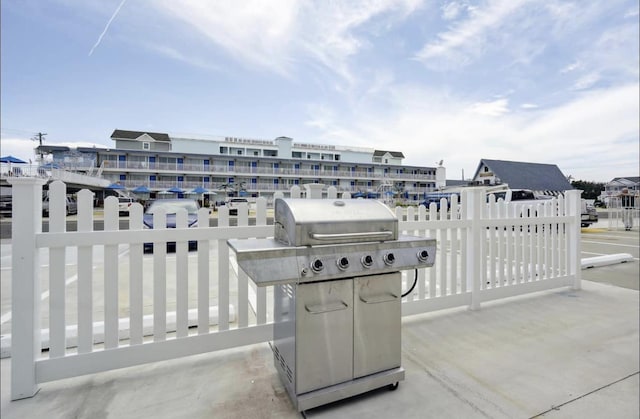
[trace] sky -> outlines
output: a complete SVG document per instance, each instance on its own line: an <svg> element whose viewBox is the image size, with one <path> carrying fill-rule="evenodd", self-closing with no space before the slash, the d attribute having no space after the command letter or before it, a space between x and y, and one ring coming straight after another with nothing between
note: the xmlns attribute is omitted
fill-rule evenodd
<svg viewBox="0 0 640 419"><path fill-rule="evenodd" d="M265 139L288 136L296 142L352 146L403 152L406 165L433 166L442 159L449 179L471 178L482 158L555 164L571 179L606 183L615 177L639 175L640 129L639 0L542 1L514 0L457 1L399 0L245 0L241 2L201 0L1 0L0 154L34 160L34 134L46 132L45 145L114 147L110 135L114 129L160 132L191 137L222 136Z"/></svg>

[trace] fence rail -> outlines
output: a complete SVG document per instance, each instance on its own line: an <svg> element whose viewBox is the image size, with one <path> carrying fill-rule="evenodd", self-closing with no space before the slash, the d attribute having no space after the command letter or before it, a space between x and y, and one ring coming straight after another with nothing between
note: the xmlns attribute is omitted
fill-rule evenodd
<svg viewBox="0 0 640 419"><path fill-rule="evenodd" d="M12 178L14 200L12 296L12 400L29 397L37 393L38 383L270 340L273 336L272 287L256 287L238 267L225 241L273 236L273 226L267 226L267 200L259 197L255 204L256 226L248 226L248 209L245 203L238 210L237 227L230 227L227 207L219 208L218 227L209 227L209 212L203 208L198 213L198 228L188 228L186 212L177 216L177 228L165 228L163 215L156 217L153 230L143 229L141 204L131 205L129 230L119 230L117 197L105 199L104 231L93 231L93 194L86 189L78 193L78 231L66 232L64 199L67 185L58 181L50 184L49 232L41 233L42 180L34 178ZM459 200L454 195L448 212L446 202L428 207L395 208L403 233L437 238L437 256L435 267L402 273L406 289L417 277L417 287L402 301L403 316L464 305L477 310L482 302L562 286L580 287L579 230L580 226L579 191L568 191L565 197L518 209L503 202L486 201L483 188L470 188ZM39 254L48 255L48 277L41 278ZM40 283L48 284L49 298L41 301ZM175 242L175 255L167 255L166 242ZM144 255L144 243L153 243L153 255ZM188 243L196 240L198 251L188 252ZM330 186L327 196L335 199L338 191ZM300 188L293 187L290 196L300 197ZM43 334L50 351L42 352ZM64 262L73 257L75 270Z"/></svg>

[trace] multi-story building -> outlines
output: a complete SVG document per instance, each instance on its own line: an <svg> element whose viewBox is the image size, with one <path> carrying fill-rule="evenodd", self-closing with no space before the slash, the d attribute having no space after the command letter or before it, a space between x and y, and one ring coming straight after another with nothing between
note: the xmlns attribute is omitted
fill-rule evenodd
<svg viewBox="0 0 640 419"><path fill-rule="evenodd" d="M403 153L347 146L298 143L287 137L281 137L271 140L223 137L193 138L162 133L116 130L111 135L115 148L71 148L58 146L41 146L38 150L52 155L54 165L73 170L97 174L130 190L144 186L154 194L176 187L186 192L199 187L211 192L238 193L248 196L271 196L276 191L288 191L292 186L317 183L335 187L340 191L381 196L385 194L410 201L419 201L424 194L444 187L445 167L402 166Z"/></svg>

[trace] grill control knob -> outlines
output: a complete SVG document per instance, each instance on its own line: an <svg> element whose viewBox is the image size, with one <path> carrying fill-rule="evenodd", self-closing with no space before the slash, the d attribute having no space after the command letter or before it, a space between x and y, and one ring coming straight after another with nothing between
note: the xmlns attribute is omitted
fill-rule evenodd
<svg viewBox="0 0 640 419"><path fill-rule="evenodd" d="M361 262L364 267L369 268L373 263L373 259L371 255L366 255L361 258Z"/></svg>
<svg viewBox="0 0 640 419"><path fill-rule="evenodd" d="M319 259L315 259L312 263L311 265L311 269L315 272L317 273L322 271L324 268L323 262Z"/></svg>
<svg viewBox="0 0 640 419"><path fill-rule="evenodd" d="M337 260L337 264L338 268L342 270L346 270L349 266L349 261L347 257L341 257L341 258Z"/></svg>
<svg viewBox="0 0 640 419"><path fill-rule="evenodd" d="M389 265L393 265L395 261L395 255L392 253L388 253L384 255L383 259L385 264Z"/></svg>
<svg viewBox="0 0 640 419"><path fill-rule="evenodd" d="M420 261L422 262L426 262L429 256L427 250L423 250L419 252L418 252L417 256Z"/></svg>

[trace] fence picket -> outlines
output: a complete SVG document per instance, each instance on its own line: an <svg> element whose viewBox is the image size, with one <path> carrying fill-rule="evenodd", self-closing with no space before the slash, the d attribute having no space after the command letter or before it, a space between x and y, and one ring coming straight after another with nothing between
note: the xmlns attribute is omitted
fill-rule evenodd
<svg viewBox="0 0 640 419"><path fill-rule="evenodd" d="M210 325L210 302L209 298L210 288L210 240L198 240L197 261L198 259L197 280L197 333L200 335L209 333ZM209 214L207 209L201 208L198 212L198 228L201 229L209 228ZM219 218L222 211L222 206L218 211ZM224 263L219 259L219 265ZM225 208L227 215L229 210Z"/></svg>
<svg viewBox="0 0 640 419"><path fill-rule="evenodd" d="M451 229L451 241L449 254L451 266L450 280L451 294L454 295L458 294L458 274L457 276L458 267L459 234L459 228L455 227ZM452 194L450 208L450 220L456 220L459 213L458 196L457 194Z"/></svg>
<svg viewBox="0 0 640 419"><path fill-rule="evenodd" d="M229 330L229 250L225 239L220 239L218 242L218 321L218 330ZM218 211L218 227L229 227L229 209L225 206L221 206Z"/></svg>
<svg viewBox="0 0 640 419"><path fill-rule="evenodd" d="M166 241L159 239L153 241L153 338L155 342L160 342L166 340L166 268L167 248ZM153 226L155 231L166 230L166 210L163 208L158 208L153 215Z"/></svg>
<svg viewBox="0 0 640 419"><path fill-rule="evenodd" d="M487 282L490 288L493 288L497 286L496 271L497 243L496 236L496 228L490 226L487 230L487 241L489 273ZM494 194L489 194L489 202L487 205L487 218L492 220L497 218L497 210L495 196Z"/></svg>
<svg viewBox="0 0 640 419"><path fill-rule="evenodd" d="M237 277L237 321L238 327L248 327L248 283L249 281L248 276L242 269L238 268ZM246 204L241 204L237 213L237 226L248 226L248 209Z"/></svg>
<svg viewBox="0 0 640 419"><path fill-rule="evenodd" d="M104 245L104 259L105 263L104 270L104 336L105 349L117 348L118 344L118 244L112 245ZM105 199L104 206L104 227L105 231L114 231L119 229L119 215L118 198L111 196Z"/></svg>
<svg viewBox="0 0 640 419"><path fill-rule="evenodd" d="M176 294L176 338L186 337L188 334L188 286L189 280L188 257L188 249L189 245L187 241L177 241L175 250L176 260L175 268ZM176 214L176 228L188 228L188 215L186 210L180 209Z"/></svg>
<svg viewBox="0 0 640 419"><path fill-rule="evenodd" d="M447 260L448 238L449 228L441 228L439 231L439 244L440 250L437 255L440 266L439 274L440 296L447 296L448 281L447 272ZM441 220L447 220L448 214L448 203L446 198L441 198L440 203L440 207L438 219Z"/></svg>
<svg viewBox="0 0 640 419"><path fill-rule="evenodd" d="M505 278L505 268L506 264L505 255L505 228L501 227L497 228L498 241L497 246L498 246L497 257L498 282L500 287L507 285ZM503 200L498 200L497 205L497 219L505 219L506 215L505 213L506 209L505 204Z"/></svg>
<svg viewBox="0 0 640 419"><path fill-rule="evenodd" d="M436 285L435 274L433 269L429 269L427 272L427 280L429 284L429 298L436 298ZM428 219L431 221L437 221L437 206L435 202L431 202L429 206ZM429 229L428 237L437 239L437 230L433 229ZM441 250L436 242L436 258Z"/></svg>
<svg viewBox="0 0 640 419"><path fill-rule="evenodd" d="M93 246L78 246L78 269L77 292L77 307L78 337L77 341L78 353L88 353L92 351L93 343ZM77 194L78 198L78 231L83 232L93 231L93 193L87 189L83 189Z"/></svg>
<svg viewBox="0 0 640 419"><path fill-rule="evenodd" d="M256 292L256 320L258 325L267 323L267 287L257 287ZM267 225L267 200L263 197L261 197L256 200L256 225L262 226Z"/></svg>
<svg viewBox="0 0 640 419"><path fill-rule="evenodd" d="M129 250L129 309L130 345L138 345L143 343L143 243L131 243ZM133 231L139 231L143 229L143 207L140 203L135 203L129 207L129 229Z"/></svg>
<svg viewBox="0 0 640 419"><path fill-rule="evenodd" d="M64 356L66 349L66 329L65 325L66 289L65 267L66 247L52 247L49 251L49 275L50 279L49 294L49 316L51 337L50 338L50 358L56 358ZM66 230L66 185L60 181L53 181L49 188L49 231L54 234L63 234Z"/></svg>
<svg viewBox="0 0 640 419"><path fill-rule="evenodd" d="M421 300L425 298L425 287L426 273L425 269L419 269L418 278L418 282L417 286L418 290L418 299ZM417 220L422 222L426 220L426 210L425 206L421 205L418 208ZM426 237L426 230L419 230L417 235Z"/></svg>

